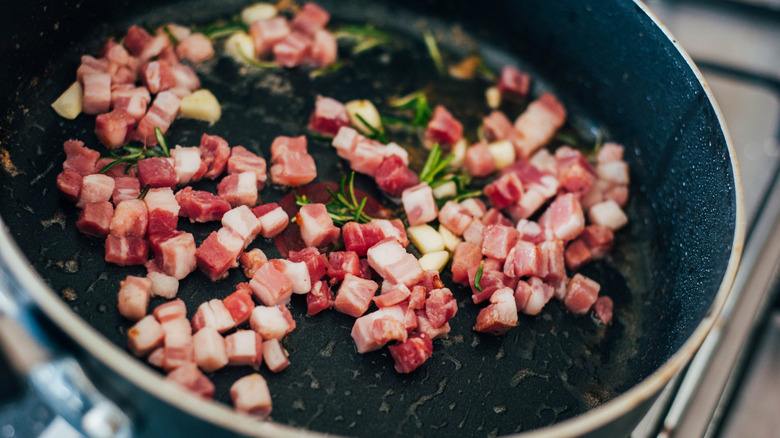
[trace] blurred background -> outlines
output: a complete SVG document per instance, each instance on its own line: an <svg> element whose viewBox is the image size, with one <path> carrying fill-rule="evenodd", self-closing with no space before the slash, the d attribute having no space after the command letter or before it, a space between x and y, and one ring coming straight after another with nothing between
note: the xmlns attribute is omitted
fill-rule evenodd
<svg viewBox="0 0 780 438"><path fill-rule="evenodd" d="M777 292L780 255L780 112L780 0L647 0L647 4L671 31L700 68L723 113L737 151L741 167L747 213L747 239L741 266L732 293L716 326L688 368L673 380L631 437L725 437L780 438L780 296ZM2 377L10 375L7 364L0 359L0 438L28 437L65 438L79 436L60 420L21 382Z"/></svg>

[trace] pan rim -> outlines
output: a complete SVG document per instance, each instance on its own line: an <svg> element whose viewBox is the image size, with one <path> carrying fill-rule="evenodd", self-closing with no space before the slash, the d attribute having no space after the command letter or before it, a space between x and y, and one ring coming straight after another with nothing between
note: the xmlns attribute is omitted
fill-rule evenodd
<svg viewBox="0 0 780 438"><path fill-rule="evenodd" d="M12 239L4 221L0 217L0 258L13 278L32 299L35 305L53 322L62 329L87 352L146 393L187 413L223 428L248 436L326 436L318 432L304 430L268 421L262 421L236 412L224 404L188 397L189 393L175 385L164 382L162 377L103 336L73 311L41 278ZM741 174L734 145L724 121L723 115L701 73L688 54L669 31L643 2L634 0L634 4L645 13L673 44L696 77L713 108L726 142L732 167L736 205L736 218L731 252L724 276L707 314L680 348L652 374L619 396L578 416L554 425L515 435L525 437L552 437L578 435L593 431L629 412L638 405L656 395L694 355L715 323L724 305L735 279L745 241L746 224Z"/></svg>

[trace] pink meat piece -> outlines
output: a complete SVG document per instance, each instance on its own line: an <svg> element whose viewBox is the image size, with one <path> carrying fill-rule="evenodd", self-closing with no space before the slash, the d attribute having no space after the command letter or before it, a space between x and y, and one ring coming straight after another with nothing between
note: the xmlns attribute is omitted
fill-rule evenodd
<svg viewBox="0 0 780 438"><path fill-rule="evenodd" d="M106 175L100 174L85 175L82 179L80 193L76 206L81 208L88 203L105 202L110 201L112 195L115 187L114 179Z"/></svg>
<svg viewBox="0 0 780 438"><path fill-rule="evenodd" d="M117 205L110 223L110 233L117 236L126 236L143 237L146 235L148 224L148 210L144 201L136 199L130 199L119 202Z"/></svg>
<svg viewBox="0 0 780 438"><path fill-rule="evenodd" d="M234 292L223 299L223 304L226 310L228 311L232 318L235 326L242 324L248 320L255 305L252 299L252 294L251 289L247 283L240 283Z"/></svg>
<svg viewBox="0 0 780 438"><path fill-rule="evenodd" d="M519 233L519 239L525 241L538 244L546 240L545 230L536 222L525 219L520 219L515 226Z"/></svg>
<svg viewBox="0 0 780 438"><path fill-rule="evenodd" d="M272 404L271 395L265 380L260 374L254 373L236 380L230 387L230 393L233 404L236 411L261 417L265 417L269 416L272 410Z"/></svg>
<svg viewBox="0 0 780 438"><path fill-rule="evenodd" d="M205 399L212 399L215 388L214 384L200 371L195 363L184 363L171 371L164 379L176 384Z"/></svg>
<svg viewBox="0 0 780 438"><path fill-rule="evenodd" d="M198 332L204 328L209 327L220 333L223 333L235 327L235 323L231 314L227 309L222 300L216 299L212 299L201 304L196 311L192 318L191 324L194 332Z"/></svg>
<svg viewBox="0 0 780 438"><path fill-rule="evenodd" d="M563 126L566 118L566 110L557 98L553 94L544 93L536 100L532 102L514 123L515 131L513 142L517 153L520 158L526 159L537 149L550 141L557 130Z"/></svg>
<svg viewBox="0 0 780 438"><path fill-rule="evenodd" d="M141 142L147 145L157 145L157 140L155 134L155 128L158 126L164 135L176 117L180 106L181 100L176 94L169 90L160 92L154 99L151 106L147 112L140 120L133 135L133 139Z"/></svg>
<svg viewBox="0 0 780 438"><path fill-rule="evenodd" d="M147 362L151 365L157 368L163 368L165 363L164 352L164 347L158 347L151 352L147 357Z"/></svg>
<svg viewBox="0 0 780 438"><path fill-rule="evenodd" d="M268 263L275 265L276 269L283 273L290 281L293 294L307 294L311 289L311 284L306 264L302 262L295 263L285 259L271 259Z"/></svg>
<svg viewBox="0 0 780 438"><path fill-rule="evenodd" d="M393 197L400 197L403 191L408 188L419 184L419 176L405 165L402 158L397 155L389 155L384 157L374 173L374 177L379 187L388 194Z"/></svg>
<svg viewBox="0 0 780 438"><path fill-rule="evenodd" d="M551 283L556 283L565 278L564 243L558 239L553 241L546 241L540 244L539 246L543 262L546 267L546 273L543 277L545 280Z"/></svg>
<svg viewBox="0 0 780 438"><path fill-rule="evenodd" d="M166 51L169 51L172 45L170 40L167 34L159 33L151 38L137 57L143 62L150 60L158 56L162 58Z"/></svg>
<svg viewBox="0 0 780 438"><path fill-rule="evenodd" d="M378 142L359 135L350 159L350 165L353 170L373 177L381 164L385 157L385 146Z"/></svg>
<svg viewBox="0 0 780 438"><path fill-rule="evenodd" d="M405 248L409 242L402 222L398 219L391 221L380 219L374 219L368 223L362 224L355 222L349 222L342 227L342 231L345 248L349 251L354 251L360 256L365 256L368 249L377 243L387 238L393 238Z"/></svg>
<svg viewBox="0 0 780 438"><path fill-rule="evenodd" d="M66 198L75 202L78 198L80 193L83 176L77 172L71 169L64 169L57 177L57 187Z"/></svg>
<svg viewBox="0 0 780 438"><path fill-rule="evenodd" d="M362 354L371 351L377 350L382 347L388 342L395 340L403 343L407 338L407 331L405 325L405 317L404 310L399 306L380 309L357 318L351 331L351 335L356 346L358 353Z"/></svg>
<svg viewBox="0 0 780 438"><path fill-rule="evenodd" d="M225 170L231 151L227 141L220 137L215 135L208 135L204 133L201 138L200 145L202 161L200 170L192 178L196 181L203 177L211 179L215 179L222 174Z"/></svg>
<svg viewBox="0 0 780 438"><path fill-rule="evenodd" d="M458 309L457 302L454 298L452 292L447 288L440 288L431 290L425 302L425 313L432 326L437 329L442 327L456 314Z"/></svg>
<svg viewBox="0 0 780 438"><path fill-rule="evenodd" d="M129 64L131 60L131 56L125 47L112 40L109 40L104 47L101 53L102 57L108 60L111 65L121 66L125 66Z"/></svg>
<svg viewBox="0 0 780 438"><path fill-rule="evenodd" d="M320 68L328 66L334 63L337 58L338 47L336 38L332 33L324 29L319 29L314 35L310 53L310 57L313 65Z"/></svg>
<svg viewBox="0 0 780 438"><path fill-rule="evenodd" d="M594 259L599 259L604 257L612 248L614 238L614 234L612 230L602 225L587 225L580 236L583 241L591 252Z"/></svg>
<svg viewBox="0 0 780 438"><path fill-rule="evenodd" d="M279 16L271 18L258 20L252 23L249 28L249 33L254 43L254 56L262 57L271 51L273 47L285 39L291 32L289 24L286 18ZM251 57L253 54L248 53L247 56Z"/></svg>
<svg viewBox="0 0 780 438"><path fill-rule="evenodd" d="M489 175L496 169L495 165L495 161L489 149L485 143L479 142L469 147L466 152L465 161L466 167L471 175L477 177L483 177Z"/></svg>
<svg viewBox="0 0 780 438"><path fill-rule="evenodd" d="M179 59L188 60L195 64L201 63L213 57L215 52L211 40L201 33L191 33L190 35L180 41L175 50Z"/></svg>
<svg viewBox="0 0 780 438"><path fill-rule="evenodd" d="M190 233L180 231L166 236L156 236L149 239L158 265L166 274L180 280L184 278L197 267L196 248L194 236Z"/></svg>
<svg viewBox="0 0 780 438"><path fill-rule="evenodd" d="M288 35L280 42L274 45L272 49L276 63L284 67L293 68L303 63L310 54L312 40L307 36L298 32L293 32Z"/></svg>
<svg viewBox="0 0 780 438"><path fill-rule="evenodd" d="M128 341L128 347L133 355L139 357L145 356L162 345L164 337L164 333L162 327L153 315L147 315L141 319L129 329L127 333Z"/></svg>
<svg viewBox="0 0 780 438"><path fill-rule="evenodd" d="M590 262L593 258L592 253L583 240L578 238L578 239L572 241L565 247L564 256L566 268L574 272L584 265Z"/></svg>
<svg viewBox="0 0 780 438"><path fill-rule="evenodd" d="M474 266L478 266L482 258L481 246L477 244L469 242L461 242L456 247L453 256L451 268L453 281L460 284L464 285L468 283L468 271Z"/></svg>
<svg viewBox="0 0 780 438"><path fill-rule="evenodd" d="M151 293L151 281L143 277L131 276L127 276L124 280L120 281L120 289L118 295L118 310L121 315L130 320L137 321L146 316Z"/></svg>
<svg viewBox="0 0 780 438"><path fill-rule="evenodd" d="M229 203L233 207L244 205L252 207L256 205L258 198L258 188L256 174L255 172L249 171L240 173L227 175L218 183L218 195Z"/></svg>
<svg viewBox="0 0 780 438"><path fill-rule="evenodd" d="M105 261L111 263L124 266L143 264L148 258L149 248L145 239L137 237L122 237L109 234L106 239L105 246Z"/></svg>
<svg viewBox="0 0 780 438"><path fill-rule="evenodd" d="M77 80L83 84L85 76L91 74L111 74L111 65L109 59L99 58L95 58L89 55L81 55L81 63L77 70Z"/></svg>
<svg viewBox="0 0 780 438"><path fill-rule="evenodd" d="M235 366L252 366L256 371L262 363L262 345L263 339L253 330L239 330L225 337L226 352L228 359L228 364Z"/></svg>
<svg viewBox="0 0 780 438"><path fill-rule="evenodd" d="M510 277L543 276L547 274L546 260L544 259L540 248L532 243L523 241L518 241L514 248L510 252L505 261L504 268L504 273Z"/></svg>
<svg viewBox="0 0 780 438"><path fill-rule="evenodd" d="M190 222L207 222L220 220L224 214L231 209L230 203L218 196L206 191L194 190L191 187L187 186L175 194L175 198L180 207L179 215L190 219Z"/></svg>
<svg viewBox="0 0 780 438"><path fill-rule="evenodd" d="M517 279L506 276L501 270L495 270L488 268L488 263L491 259L487 259L484 263L482 276L480 280L481 291L477 289L475 283L478 266L472 267L468 270L468 277L472 292L472 300L475 304L487 300L498 290L506 287L515 288Z"/></svg>
<svg viewBox="0 0 780 438"><path fill-rule="evenodd" d="M149 219L147 231L149 237L165 235L171 234L175 232L178 224L178 216L169 211L157 208L159 209L149 210ZM147 208L149 208L149 203L147 203Z"/></svg>
<svg viewBox="0 0 780 438"><path fill-rule="evenodd" d="M83 142L76 140L68 140L64 142L63 147L66 155L66 159L63 163L63 170L72 170L83 176L95 173L95 165L100 156L100 152L85 147Z"/></svg>
<svg viewBox="0 0 780 438"><path fill-rule="evenodd" d="M604 296L602 296L597 298L597 299L593 306L594 311L596 315L603 324L607 325L611 323L613 315L613 302L611 298Z"/></svg>
<svg viewBox="0 0 780 438"><path fill-rule="evenodd" d="M301 236L306 246L313 247L320 247L329 245L338 239L340 235L340 229L335 226L324 204L314 203L301 206L296 216L296 222L300 227Z"/></svg>
<svg viewBox="0 0 780 438"><path fill-rule="evenodd" d="M178 217L178 215L180 208L175 198L173 191L170 187L165 187L161 188L153 188L148 191L144 200L151 215L154 210L164 210Z"/></svg>
<svg viewBox="0 0 780 438"><path fill-rule="evenodd" d="M265 206L259 206L253 209L253 213L258 217L262 225L262 235L266 238L272 238L284 230L287 226L289 222L289 217L285 211L279 206L274 203L275 208L261 214L258 214L258 209Z"/></svg>
<svg viewBox="0 0 780 438"><path fill-rule="evenodd" d="M138 161L137 166L139 183L144 187L148 184L151 188L170 187L174 187L177 183L177 176L171 159L162 157L150 157Z"/></svg>
<svg viewBox="0 0 780 438"><path fill-rule="evenodd" d="M182 64L171 64L171 71L174 81L174 85L172 88L175 90L182 90L181 95L186 95L185 91L190 92L197 90L201 87L201 82L194 70L190 66Z"/></svg>
<svg viewBox="0 0 780 438"><path fill-rule="evenodd" d="M512 221L505 217L497 208L492 208L487 210L481 219L481 222L485 225L500 225L511 226L513 225Z"/></svg>
<svg viewBox="0 0 780 438"><path fill-rule="evenodd" d="M293 330L294 326L289 323L282 310L287 308L283 306L256 306L253 310L249 320L251 328L261 336L265 340L282 338L285 335Z"/></svg>
<svg viewBox="0 0 780 438"><path fill-rule="evenodd" d="M137 72L132 68L128 66L119 66L116 70L111 72L111 78L112 88L113 88L119 85L134 85L137 79ZM113 99L113 89L112 91L112 101Z"/></svg>
<svg viewBox="0 0 780 438"><path fill-rule="evenodd" d="M409 308L414 310L419 309L424 309L425 301L427 293L425 286L419 285L414 285L411 289L408 305Z"/></svg>
<svg viewBox="0 0 780 438"><path fill-rule="evenodd" d="M168 90L174 87L175 83L175 79L171 70L171 66L168 62L159 60L157 60L148 62L141 67L141 78L144 85L149 91L152 94L156 94L162 91Z"/></svg>
<svg viewBox="0 0 780 438"><path fill-rule="evenodd" d="M290 364L287 353L282 346L278 339L271 339L263 342L263 359L269 370L275 373L283 371Z"/></svg>
<svg viewBox="0 0 780 438"><path fill-rule="evenodd" d="M114 210L113 206L110 202L104 201L102 202L94 202L86 203L80 213L76 225L77 229L84 234L100 238L104 238L109 234L111 221L114 215Z"/></svg>
<svg viewBox="0 0 780 438"><path fill-rule="evenodd" d="M143 87L135 87L131 88L113 88L111 97L113 109L123 111L133 118L134 122L138 122L146 113L148 106L151 102L151 96L147 88Z"/></svg>
<svg viewBox="0 0 780 438"><path fill-rule="evenodd" d="M512 66L504 66L501 71L497 87L502 96L505 96L513 98L523 98L528 94L530 83L530 75Z"/></svg>
<svg viewBox="0 0 780 438"><path fill-rule="evenodd" d="M226 366L228 362L224 339L216 329L207 326L197 332L193 335L194 355L195 361L200 369L207 373L211 373Z"/></svg>
<svg viewBox="0 0 780 438"><path fill-rule="evenodd" d="M139 26L133 25L128 30L123 42L128 51L134 56L140 55L143 51L146 45L151 41L152 37L148 32Z"/></svg>
<svg viewBox="0 0 780 438"><path fill-rule="evenodd" d="M454 201L447 201L443 207L438 211L438 219L440 224L443 225L454 234L460 237L474 219L470 211Z"/></svg>
<svg viewBox="0 0 780 438"><path fill-rule="evenodd" d="M332 136L336 136L339 131L342 127L348 127L350 123L349 115L344 104L334 99L318 95L315 104L315 109L312 115L308 126L310 130L325 135ZM344 137L350 132L345 131ZM352 151L355 145L350 145ZM357 141L357 136L353 140Z"/></svg>
<svg viewBox="0 0 780 438"><path fill-rule="evenodd" d="M271 161L275 163L284 152L292 152L307 153L307 142L306 137L302 135L303 136L295 137L279 136L274 139L271 146Z"/></svg>
<svg viewBox="0 0 780 438"><path fill-rule="evenodd" d="M515 245L518 239L519 233L512 227L500 225L490 225L485 228L484 238L482 242L482 253L487 257L498 260L503 263L510 251Z"/></svg>
<svg viewBox="0 0 780 438"><path fill-rule="evenodd" d="M164 369L171 370L184 364L191 363L195 366L194 347L192 336L192 328L190 322L185 318L177 318L164 322L160 322L165 333L164 344Z"/></svg>
<svg viewBox="0 0 780 438"><path fill-rule="evenodd" d="M439 143L443 147L447 149L461 139L463 134L463 127L461 123L452 116L452 114L441 105L437 105L434 110L433 115L426 128L424 135L426 139L435 143Z"/></svg>
<svg viewBox="0 0 780 438"><path fill-rule="evenodd" d="M595 169L585 158L581 152L564 146L559 148L555 154L558 166L558 179L562 188L568 192L583 195L589 191L593 186L598 176Z"/></svg>
<svg viewBox="0 0 780 438"><path fill-rule="evenodd" d="M305 263L309 274L310 283L313 285L326 275L328 264L328 256L320 253L316 247L308 247L298 251L290 251L287 258L292 262L297 263L301 262Z"/></svg>
<svg viewBox="0 0 780 438"><path fill-rule="evenodd" d="M564 304L568 310L576 314L583 314L587 313L596 301L598 297L600 286L597 282L587 277L576 273L568 284L566 295L564 299Z"/></svg>
<svg viewBox="0 0 780 438"><path fill-rule="evenodd" d="M216 281L226 276L229 269L238 265L236 261L243 249L244 241L240 236L229 230L223 228L216 232L211 233L196 250L196 261L197 267L207 275L212 281Z"/></svg>
<svg viewBox="0 0 780 438"><path fill-rule="evenodd" d="M518 202L523 195L523 184L515 173L510 172L503 174L497 179L484 187L483 192L488 198L492 206L500 210L510 206Z"/></svg>
<svg viewBox="0 0 780 438"><path fill-rule="evenodd" d="M417 325L413 330L433 340L447 336L451 330L450 324L446 323L440 327L437 328L433 326L423 310L414 310Z"/></svg>
<svg viewBox="0 0 780 438"><path fill-rule="evenodd" d="M514 128L512 123L503 112L495 110L491 112L488 116L483 118L483 128L485 136L489 141L500 141L510 138Z"/></svg>
<svg viewBox="0 0 780 438"><path fill-rule="evenodd" d="M153 315L161 324L175 319L186 318L186 306L182 299L177 298L177 299L161 304L154 309Z"/></svg>
<svg viewBox="0 0 780 438"><path fill-rule="evenodd" d="M221 218L221 222L224 227L229 229L243 238L245 243L245 247L249 245L262 230L262 224L249 208L245 205L241 205L225 213Z"/></svg>
<svg viewBox="0 0 780 438"><path fill-rule="evenodd" d="M541 311L544 305L551 299L554 294L554 289L551 285L546 283L538 277L531 277L527 282L519 281L516 291L516 295L521 290L521 286L525 290L522 294L526 295L525 303L522 309L517 309L528 315L538 315Z"/></svg>
<svg viewBox="0 0 780 438"><path fill-rule="evenodd" d="M272 263L266 263L257 270L254 276L250 281L250 285L255 297L267 306L274 306L287 303L290 299L292 292L292 284L288 277L282 272Z"/></svg>
<svg viewBox="0 0 780 438"><path fill-rule="evenodd" d="M231 149L231 154L227 164L227 170L228 174L243 173L241 172L252 171L257 175L258 189L261 191L267 179L266 170L266 160L241 146L236 146Z"/></svg>
<svg viewBox="0 0 780 438"><path fill-rule="evenodd" d="M347 274L360 277L360 266L358 254L352 251L332 251L328 254L329 260L327 270L327 274L330 278L330 284L333 285L344 279Z"/></svg>
<svg viewBox="0 0 780 438"><path fill-rule="evenodd" d="M134 125L136 120L129 114L123 110L116 109L110 112L98 114L96 118L95 133L101 143L109 149L114 149L127 143L130 139Z"/></svg>
<svg viewBox="0 0 780 438"><path fill-rule="evenodd" d="M347 126L339 126L336 136L332 139L332 144L336 150L337 154L342 158L351 161L358 139L361 137L356 130Z"/></svg>
<svg viewBox="0 0 780 438"><path fill-rule="evenodd" d="M271 179L274 183L296 187L302 185L307 184L315 179L317 175L316 165L312 156L307 153L289 151L281 154L270 169Z"/></svg>
<svg viewBox="0 0 780 438"><path fill-rule="evenodd" d="M137 199L140 194L140 183L137 177L123 176L114 177L115 185L112 197L112 201L115 206L123 201Z"/></svg>
<svg viewBox="0 0 780 438"><path fill-rule="evenodd" d="M93 115L108 112L110 108L111 100L111 75L108 73L88 73L83 76L83 107L82 112Z"/></svg>
<svg viewBox="0 0 780 438"><path fill-rule="evenodd" d="M481 246L484 238L485 226L481 221L477 220L473 220L469 225L463 232L462 236L465 241L470 242L477 244Z"/></svg>
<svg viewBox="0 0 780 438"><path fill-rule="evenodd" d="M170 151L173 162L178 184L185 185L191 182L193 176L199 171L201 164L201 150L197 147L187 147L177 146Z"/></svg>
<svg viewBox="0 0 780 438"><path fill-rule="evenodd" d="M423 276L423 271L417 259L411 254L407 253L405 249L393 238L388 238L376 244L367 251L368 264L381 276L386 280L396 283L401 283L410 286L418 283Z"/></svg>
<svg viewBox="0 0 780 438"><path fill-rule="evenodd" d="M395 362L395 370L399 373L410 373L420 366L431 357L433 348L432 342L430 338L424 335L413 333L404 342L397 344L388 346L389 351Z"/></svg>
<svg viewBox="0 0 780 438"><path fill-rule="evenodd" d="M510 329L516 326L518 321L518 311L514 295L514 291L510 288L503 288L493 293L490 299L491 304L481 310L477 317L476 323L473 329L479 332L489 333L495 335L503 335Z"/></svg>
<svg viewBox="0 0 780 438"><path fill-rule="evenodd" d="M307 315L314 315L333 306L333 295L326 281L319 281L313 283L312 290L306 295L307 309Z"/></svg>
<svg viewBox="0 0 780 438"><path fill-rule="evenodd" d="M394 306L407 300L411 295L409 288L402 284L393 284L387 289L385 289L385 285L389 285L389 282L383 282L381 294L372 298L377 307L382 308Z"/></svg>
<svg viewBox="0 0 780 438"><path fill-rule="evenodd" d="M571 193L558 195L545 212L540 220L540 224L544 224L545 228L552 230L556 239L567 241L572 240L578 236L585 229L585 220L583 211L580 203L577 197Z"/></svg>
<svg viewBox="0 0 780 438"><path fill-rule="evenodd" d="M314 35L318 31L325 28L330 19L330 14L315 3L307 2L295 16L292 21L293 27L302 32L308 35Z"/></svg>
<svg viewBox="0 0 780 438"><path fill-rule="evenodd" d="M367 280L348 273L346 274L336 295L334 303L334 309L340 312L357 318L365 313L370 305L373 297L378 288L378 284L371 280Z"/></svg>
<svg viewBox="0 0 780 438"><path fill-rule="evenodd" d="M402 201L407 217L410 226L421 225L436 219L438 214L438 208L434 198L431 187L426 183L422 183L405 189L402 193Z"/></svg>

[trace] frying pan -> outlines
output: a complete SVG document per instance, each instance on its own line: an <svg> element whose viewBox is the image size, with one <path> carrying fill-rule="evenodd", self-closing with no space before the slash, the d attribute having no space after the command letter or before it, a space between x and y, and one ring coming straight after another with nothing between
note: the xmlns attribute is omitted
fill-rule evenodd
<svg viewBox="0 0 780 438"><path fill-rule="evenodd" d="M467 290L453 288L460 305L448 338L434 342L434 355L423 367L408 375L396 374L386 351L357 355L349 335L352 319L333 311L306 317L304 302L294 299L291 306L298 328L284 343L291 355L292 366L277 375L266 374L274 401L273 422L261 422L232 412L229 406L204 401L162 382L158 373L125 353L127 322L118 315L115 304L118 281L128 275L144 275L142 268L121 268L103 263L102 241L79 235L74 226L77 210L59 195L54 182L64 157L61 144L75 137L98 149L91 118L82 115L72 123L58 118L48 106L73 79L80 54L95 53L108 37L120 37L130 24L205 24L240 11L243 2L67 1L3 2L0 83L5 115L0 122L2 244L0 249L4 286L22 306L26 324L56 355L73 354L99 389L127 413L138 436L299 436L303 434L443 436L525 434L529 436L627 436L665 384L689 360L711 326L731 286L741 252L744 232L741 189L734 151L707 86L688 57L641 3L624 1L490 2L450 1L320 1L338 23L374 23L397 33L399 42L358 57L340 71L312 80L304 69L274 72L239 68L229 59L216 59L200 69L202 81L223 102L223 118L212 126L185 120L176 121L168 135L172 143L195 145L204 131L267 156L275 135L302 135L317 93L343 100L367 97L382 107L391 95L401 95L433 82L434 103L443 103L470 127L486 112L480 88L438 79L419 37L424 29L433 30L451 60L478 48L488 65L497 68L509 62L533 73L532 95L550 90L560 97L571 114L567 127L592 140L601 128L609 139L625 144L632 177L628 227L617 233L617 248L610 258L582 271L602 283L602 291L615 301L615 322L606 327L551 302L538 317L521 317L517 328L498 338L471 331L478 308L469 302ZM225 297L242 278L235 272L216 284L198 272L183 280L180 295L187 303L190 316L202 300ZM347 168L324 144L312 139L309 146L318 164L318 181L335 181ZM229 402L228 385L251 370L234 366L213 375L217 400ZM280 200L287 192L270 186L260 193L265 203ZM211 229L180 222L180 226L202 240ZM382 197L368 180L358 177L358 186L376 198ZM275 256L273 245L265 241L263 248Z"/></svg>

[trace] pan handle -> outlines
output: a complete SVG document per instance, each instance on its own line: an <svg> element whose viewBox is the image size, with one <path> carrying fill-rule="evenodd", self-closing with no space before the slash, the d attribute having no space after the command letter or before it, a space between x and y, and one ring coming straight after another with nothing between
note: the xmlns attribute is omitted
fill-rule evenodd
<svg viewBox="0 0 780 438"><path fill-rule="evenodd" d="M131 421L116 405L101 394L89 380L76 360L72 357L56 357L31 336L39 328L29 313L22 310L8 291L15 287L8 275L0 270L0 352L5 354L14 370L26 377L31 386L52 409L86 437L91 438L128 438L132 436Z"/></svg>

